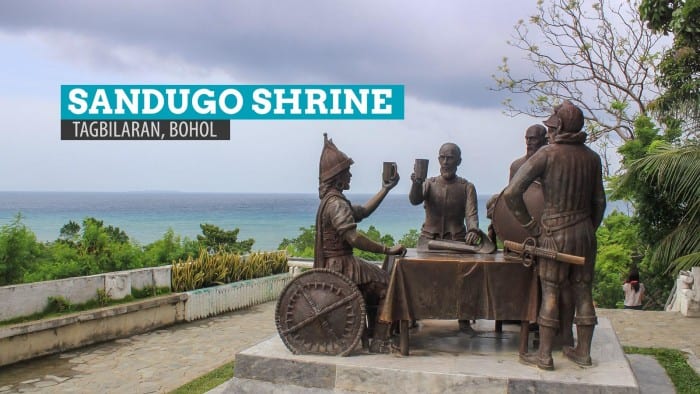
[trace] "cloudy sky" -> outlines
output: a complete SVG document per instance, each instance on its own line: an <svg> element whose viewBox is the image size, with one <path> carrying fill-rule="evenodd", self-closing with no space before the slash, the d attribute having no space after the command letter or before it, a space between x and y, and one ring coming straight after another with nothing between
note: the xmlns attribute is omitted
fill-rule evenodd
<svg viewBox="0 0 700 394"><path fill-rule="evenodd" d="M536 0L446 1L179 1L66 1L44 2L23 0L0 2L0 115L0 191L163 191L210 192L316 192L322 133L327 131L338 147L354 159L352 192L374 192L379 188L382 161L397 161L402 180L395 192L407 193L414 158L430 158L430 174L438 174L436 159L440 144L451 140L461 146L464 160L458 173L475 183L479 195L497 192L506 184L510 161L524 153L524 129L542 120L524 117L512 118L502 114L504 94L492 91L492 77L504 56L511 58L511 67L527 67L519 54L506 44L517 20L535 13ZM60 86L64 84L403 84L405 88L405 120L388 121L324 121L232 120L230 141L60 141Z"/></svg>

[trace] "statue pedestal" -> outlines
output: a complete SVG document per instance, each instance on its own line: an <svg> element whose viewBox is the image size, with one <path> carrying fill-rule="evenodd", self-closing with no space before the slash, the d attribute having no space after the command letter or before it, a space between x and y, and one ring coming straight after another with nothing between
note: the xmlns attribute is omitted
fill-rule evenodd
<svg viewBox="0 0 700 394"><path fill-rule="evenodd" d="M681 271L676 281L676 291L672 298L672 302L667 306L666 311L680 312L683 316L690 317L700 317L700 267L693 267L690 272L686 271Z"/></svg>
<svg viewBox="0 0 700 394"><path fill-rule="evenodd" d="M565 358L558 349L554 353L555 371L545 371L518 363L519 326L506 324L502 333L494 333L494 321L479 320L473 327L479 334L473 338L458 331L457 321L427 320L419 322L419 327L411 332L411 354L406 357L395 354L368 354L359 347L348 357L296 355L290 353L277 335L237 354L234 371L235 375L223 392L232 393L289 392L307 393L354 392L396 392L417 393L476 392L525 393L537 392L560 393L593 392L618 393L639 393L639 386L608 319L600 318L593 339L592 356L594 365L584 369Z"/></svg>

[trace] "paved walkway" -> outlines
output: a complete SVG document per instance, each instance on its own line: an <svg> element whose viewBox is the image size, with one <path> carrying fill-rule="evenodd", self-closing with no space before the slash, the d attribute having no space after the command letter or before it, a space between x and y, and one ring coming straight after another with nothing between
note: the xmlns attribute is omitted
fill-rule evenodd
<svg viewBox="0 0 700 394"><path fill-rule="evenodd" d="M160 393L170 391L234 359L237 352L275 334L274 319L274 301L255 307L196 322L178 325L153 332L91 346L58 355L50 356L0 368L0 393L21 392L86 393ZM685 318L678 313L654 312L623 310L599 310L599 316L610 319L623 345L673 348L690 352L695 356L700 355L700 319ZM700 370L696 357L691 357L691 363L695 363L696 372Z"/></svg>
<svg viewBox="0 0 700 394"><path fill-rule="evenodd" d="M33 393L40 392L63 393L161 393L170 391L233 360L237 352L276 334L274 322L274 301L243 310L130 337L87 347L57 355L49 356L0 368L0 393L20 392Z"/></svg>
<svg viewBox="0 0 700 394"><path fill-rule="evenodd" d="M696 356L700 356L700 318L688 318L676 312L648 311L640 311L620 309L598 309L597 316L609 318L621 343L626 346L668 348L682 350L686 352L691 352Z"/></svg>
<svg viewBox="0 0 700 394"><path fill-rule="evenodd" d="M691 318L685 317L678 312L648 311L640 311L625 309L597 309L598 316L608 318L611 322L622 345L627 346L664 348L677 349L689 354L688 362L700 375L700 318Z"/></svg>

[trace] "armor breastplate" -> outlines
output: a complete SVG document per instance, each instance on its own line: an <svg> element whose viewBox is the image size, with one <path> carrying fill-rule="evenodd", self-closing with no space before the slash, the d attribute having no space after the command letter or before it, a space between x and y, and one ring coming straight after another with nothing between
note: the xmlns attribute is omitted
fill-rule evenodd
<svg viewBox="0 0 700 394"><path fill-rule="evenodd" d="M341 238L330 222L324 222L323 225L322 237L323 251L323 257L334 257L348 255L353 255L353 248L345 239Z"/></svg>

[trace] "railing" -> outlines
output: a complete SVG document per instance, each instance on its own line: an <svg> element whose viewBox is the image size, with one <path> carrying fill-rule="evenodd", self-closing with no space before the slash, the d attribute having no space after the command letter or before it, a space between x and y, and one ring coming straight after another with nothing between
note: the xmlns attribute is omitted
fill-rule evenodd
<svg viewBox="0 0 700 394"><path fill-rule="evenodd" d="M313 259L297 258L292 259L288 261L289 272L292 276L296 276L300 274L304 270L313 268ZM380 266L384 263L380 261L370 261L368 262Z"/></svg>
<svg viewBox="0 0 700 394"><path fill-rule="evenodd" d="M285 273L267 277L231 283L208 288L204 288L186 292L188 298L185 307L185 320L190 321L204 318L248 307L276 299L287 284L291 281L292 277L289 273Z"/></svg>

